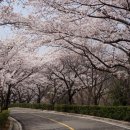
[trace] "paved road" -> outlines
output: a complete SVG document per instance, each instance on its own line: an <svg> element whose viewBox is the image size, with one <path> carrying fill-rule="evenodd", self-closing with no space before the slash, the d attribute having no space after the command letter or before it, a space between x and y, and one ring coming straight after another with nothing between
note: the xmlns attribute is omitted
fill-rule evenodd
<svg viewBox="0 0 130 130"><path fill-rule="evenodd" d="M41 111L28 109L16 108L15 109L11 109L11 116L18 120L22 125L23 129L24 130L129 130L125 128L123 128L109 124L103 122L87 119L80 118L72 116L59 114L56 114L52 112Z"/></svg>

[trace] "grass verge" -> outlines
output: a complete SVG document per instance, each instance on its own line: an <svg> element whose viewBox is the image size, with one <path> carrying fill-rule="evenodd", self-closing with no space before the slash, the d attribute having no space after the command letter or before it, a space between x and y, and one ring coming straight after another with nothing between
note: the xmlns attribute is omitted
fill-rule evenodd
<svg viewBox="0 0 130 130"><path fill-rule="evenodd" d="M7 110L3 111L0 113L0 129L2 129L2 130L7 128L9 123L8 119L9 115L9 111Z"/></svg>

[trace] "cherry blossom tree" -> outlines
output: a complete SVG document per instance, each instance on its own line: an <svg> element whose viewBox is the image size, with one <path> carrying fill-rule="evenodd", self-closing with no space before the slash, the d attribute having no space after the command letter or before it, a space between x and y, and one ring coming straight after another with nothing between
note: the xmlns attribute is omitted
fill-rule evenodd
<svg viewBox="0 0 130 130"><path fill-rule="evenodd" d="M63 94L64 96L64 94L67 95L68 101L71 105L73 101L73 97L79 89L78 85L76 84L79 84L77 77L73 72L68 66L65 62L65 61L61 59L59 63L56 65L51 64L49 68L48 66L48 68L50 71L55 80L53 80L54 82L54 86L56 82L56 79L58 79L57 81L61 80L59 81L61 81L61 85L62 85L61 90ZM57 90L55 86L54 87L55 89L53 90ZM60 84L58 85L59 87L60 85Z"/></svg>
<svg viewBox="0 0 130 130"><path fill-rule="evenodd" d="M106 94L109 89L109 85L108 83L110 78L111 80L111 75L109 73L96 70L83 56L78 56L77 54L77 58L75 55L75 57L71 56L67 57L67 58L66 62L71 69L72 69L75 74L79 79L80 84L82 84L81 89L80 87L81 92L83 92L82 94L83 96L86 92L87 97L86 100L88 101L86 101L88 105L92 104L97 105L100 103L100 99Z"/></svg>
<svg viewBox="0 0 130 130"><path fill-rule="evenodd" d="M56 94L62 98L65 93L71 105L73 101L74 95L78 93L82 89L90 90L89 94L95 104L98 104L101 97L106 90L104 83L109 80L110 73L123 81L127 81L125 85L129 88L130 74L130 40L129 35L130 29L130 2L126 0L60 0L27 0L24 4L25 8L32 7L32 13L26 17L20 13L14 12L13 3L18 2L14 1L6 2L0 0L0 18L1 16L0 26L7 25L13 25L20 28L19 34L25 36L20 39L18 38L12 41L8 41L8 44L3 44L1 40L0 55L0 83L1 103L6 109L8 106L12 88L18 87L22 82L27 89L26 93L30 96L30 100L34 97L30 93L35 92L37 96L37 101L40 102L45 95L49 92L48 97L50 97L52 103L58 102ZM29 50L29 46L33 45L29 43L35 43L35 47L43 46L45 44L52 46L59 47L59 49L65 48L79 55L85 59L83 63L79 60L73 59L60 58L55 55L59 63L48 66L49 78L44 80L44 75L42 78L38 77L37 81L32 78L34 73L38 72L39 65L44 64L40 62L39 57L36 57L36 52L34 55L34 48ZM30 81L33 86L36 89L31 89L27 88L27 81ZM130 95L128 90L127 98L128 100ZM67 53L62 52L61 57ZM126 102L130 105L130 100ZM53 54L52 59L55 58ZM41 76L39 72L37 75ZM49 91L47 89L49 84Z"/></svg>
<svg viewBox="0 0 130 130"><path fill-rule="evenodd" d="M48 43L55 43L83 55L88 58L91 63L95 69L99 69L104 71L114 72L117 70L122 69L129 73L129 14L129 2L125 0L115 0L117 1L111 0L107 1L101 0L86 0L88 1L80 0L70 0L64 1L58 0L60 1L52 0L50 1L46 0L42 1L32 0L34 1L29 1L31 5L35 7L36 14L38 18L39 16L38 26L36 22L32 24L34 33L36 31L38 35L43 34L43 42ZM97 56L97 52L91 51L91 47L97 47L107 48L105 54L104 58ZM35 14L32 20L35 21ZM100 67L96 65L100 63ZM105 59L107 55L107 60ZM44 19L43 21L40 19Z"/></svg>
<svg viewBox="0 0 130 130"><path fill-rule="evenodd" d="M62 102L63 104L64 95L65 97L66 93L65 88L63 82L58 78L60 77L56 77L53 73L52 69L55 69L52 67L55 67L51 64L50 66L50 63L47 63L45 66L44 75L47 79L48 90L46 96L46 97L48 100L50 104L54 105L54 104Z"/></svg>
<svg viewBox="0 0 130 130"><path fill-rule="evenodd" d="M130 22L129 18L130 14L130 2L127 0L63 0L65 1L59 0L45 0L41 1L37 0L28 0L29 4L34 8L35 15L34 12L31 16L32 21L31 22L31 26L32 26L29 30L31 33L36 34L42 39L41 43L45 43L66 48L70 50L87 58L92 66L96 69L101 71L105 71L111 73L119 78L123 77L129 81L130 75L130 47L129 30ZM35 22L37 17L39 18L37 22ZM129 87L129 82L128 85Z"/></svg>
<svg viewBox="0 0 130 130"><path fill-rule="evenodd" d="M25 1L23 0L17 1L19 0L1 0L0 3L0 26L4 26L4 27L9 25L14 26L19 28L20 26L21 28L21 25L27 26L28 25L26 21L26 17L25 19L24 16L17 11L15 11L15 7L16 9L18 5L24 6L25 5Z"/></svg>
<svg viewBox="0 0 130 130"><path fill-rule="evenodd" d="M14 39L10 39L8 42L4 43L4 40L2 44L1 42L0 55L1 55L0 62L1 60L0 69L0 77L1 83L0 81L1 88L1 92L2 94L1 99L1 103L2 109L7 109L10 102L10 98L12 90L16 88L14 87L18 87L18 85L33 74L37 72L39 67L38 65L36 66L38 59L38 58L34 56L33 51L29 53L30 47L27 46L27 44L24 44L27 42L24 36L24 40L23 37L15 37ZM27 90L28 92L28 89Z"/></svg>
<svg viewBox="0 0 130 130"><path fill-rule="evenodd" d="M46 77L42 71L42 69L40 69L40 72L38 72L33 75L32 76L30 79L27 79L27 83L28 81L32 84L30 84L31 87L34 86L33 89L35 95L34 100L35 101L38 103L42 103L41 102L43 99L44 98L46 97L48 92L49 92L50 88L48 84L48 81Z"/></svg>

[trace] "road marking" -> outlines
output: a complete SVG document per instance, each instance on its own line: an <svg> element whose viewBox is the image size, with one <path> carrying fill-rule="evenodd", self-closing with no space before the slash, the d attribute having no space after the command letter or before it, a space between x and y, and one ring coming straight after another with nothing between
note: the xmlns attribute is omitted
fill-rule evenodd
<svg viewBox="0 0 130 130"><path fill-rule="evenodd" d="M84 117L86 116L76 115L72 115L68 113L65 114L61 112L62 113L58 112L53 112L55 111L51 112L47 111L44 112L43 110L43 113L52 113L58 115L62 115L66 116L79 118L84 119L88 119L89 120L101 122L115 126L127 129L128 130L130 130L130 127L129 126L125 126L125 124L121 124L108 121L98 119L91 117L93 116L88 116Z"/></svg>
<svg viewBox="0 0 130 130"><path fill-rule="evenodd" d="M46 119L50 120L63 126L68 128L70 130L75 130L75 129L63 123L50 118L43 117L39 115L31 114L45 119Z"/></svg>

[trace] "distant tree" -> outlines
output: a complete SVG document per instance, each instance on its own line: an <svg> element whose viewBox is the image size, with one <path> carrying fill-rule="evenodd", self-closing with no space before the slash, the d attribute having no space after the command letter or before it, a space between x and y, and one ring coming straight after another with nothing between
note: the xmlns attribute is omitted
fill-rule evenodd
<svg viewBox="0 0 130 130"><path fill-rule="evenodd" d="M112 82L114 82L112 85L111 89L110 87L110 94L113 105L128 105L129 103L129 96L130 90L127 82L129 81L122 79L116 79Z"/></svg>
<svg viewBox="0 0 130 130"><path fill-rule="evenodd" d="M19 37L18 36L16 40L12 39L5 44L1 43L0 54L1 55L0 62L0 76L1 94L2 92L1 101L1 105L3 109L8 109L12 92L12 90L16 88L22 82L26 79L30 77L33 74L38 71L38 66L32 65L30 64L34 61L35 63L35 59L32 52L31 52L32 54L30 58L32 57L33 59L33 61L29 61L30 59L24 57L30 56L29 55L29 51L26 51L30 48L26 48L24 44L23 45L24 40L23 39L19 39ZM18 42L19 44L16 43ZM24 51L24 56L23 54ZM13 41L13 45L12 43Z"/></svg>
<svg viewBox="0 0 130 130"><path fill-rule="evenodd" d="M80 88L81 87L76 84L79 84L77 77L75 74L67 64L64 59L61 59L57 62L60 62L56 65L53 65L53 64L49 67L48 68L50 71L53 77L55 77L55 79L59 79L56 81L59 81L60 80L62 84L62 88L61 91L67 95L68 99L68 103L71 104L73 103L73 97Z"/></svg>

